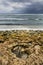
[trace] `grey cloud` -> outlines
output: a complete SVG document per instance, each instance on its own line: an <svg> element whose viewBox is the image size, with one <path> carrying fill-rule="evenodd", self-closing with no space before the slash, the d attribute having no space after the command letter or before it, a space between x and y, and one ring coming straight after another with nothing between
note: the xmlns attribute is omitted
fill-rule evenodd
<svg viewBox="0 0 43 65"><path fill-rule="evenodd" d="M43 2L43 0L9 0L7 1L14 2Z"/></svg>
<svg viewBox="0 0 43 65"><path fill-rule="evenodd" d="M5 6L9 6L10 5L6 2L1 3Z"/></svg>
<svg viewBox="0 0 43 65"><path fill-rule="evenodd" d="M3 3L2 1L3 6L8 7L6 6L10 6L11 7L9 3L6 2L10 2L12 5L12 1L13 3L16 2L28 2L29 3L30 1L31 5L26 5L26 7L25 8L21 8L17 9L16 8L12 6L13 10L10 12L17 13L43 13L43 0L3 0Z"/></svg>
<svg viewBox="0 0 43 65"><path fill-rule="evenodd" d="M34 3L31 3L33 4L29 6L28 4L24 9L23 7L20 11L19 9L17 10L16 11L16 13L27 14L32 13L34 13L32 14L37 13L35 14L40 13L38 14L43 13L43 4L38 2ZM13 14L15 11L14 11L15 9L14 7Z"/></svg>
<svg viewBox="0 0 43 65"><path fill-rule="evenodd" d="M39 13L43 13L43 2L38 2L40 1L36 2L38 1L34 2L31 1L33 0L31 0L25 0L27 2L33 2L31 3L33 4L29 6L28 4L26 7L26 8L20 10L16 10L19 11L15 13L21 13L26 14L31 13L35 14L34 13L38 14L37 13L41 14ZM15 0L15 1L24 2L24 0ZM14 10L13 11L14 13Z"/></svg>
<svg viewBox="0 0 43 65"><path fill-rule="evenodd" d="M24 9L25 10L21 12L24 13L43 13L43 4L42 4L38 2L39 3L33 3L29 8L28 6Z"/></svg>
<svg viewBox="0 0 43 65"><path fill-rule="evenodd" d="M30 2L32 0L8 0L11 2Z"/></svg>

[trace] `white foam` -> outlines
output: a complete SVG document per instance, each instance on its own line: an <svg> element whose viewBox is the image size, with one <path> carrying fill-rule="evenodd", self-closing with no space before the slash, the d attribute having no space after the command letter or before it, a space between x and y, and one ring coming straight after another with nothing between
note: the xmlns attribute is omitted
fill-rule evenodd
<svg viewBox="0 0 43 65"><path fill-rule="evenodd" d="M20 18L0 18L1 22L2 21L6 20L4 21L8 20L6 21L11 20L20 20L21 21L22 20L23 21L28 19Z"/></svg>
<svg viewBox="0 0 43 65"><path fill-rule="evenodd" d="M21 26L17 25L19 26L13 25L0 25L0 31L12 30L43 30L43 27L33 26L27 26L19 25Z"/></svg>

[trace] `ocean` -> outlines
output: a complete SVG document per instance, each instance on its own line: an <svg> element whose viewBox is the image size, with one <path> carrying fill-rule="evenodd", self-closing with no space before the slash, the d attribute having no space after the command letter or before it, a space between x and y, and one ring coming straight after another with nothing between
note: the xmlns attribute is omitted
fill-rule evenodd
<svg viewBox="0 0 43 65"><path fill-rule="evenodd" d="M38 29L39 30L43 30L43 14L0 14L0 30L15 30L15 29L19 30L17 29L22 30L20 29L25 30L29 30L27 29L32 30L34 30L32 29L37 30Z"/></svg>

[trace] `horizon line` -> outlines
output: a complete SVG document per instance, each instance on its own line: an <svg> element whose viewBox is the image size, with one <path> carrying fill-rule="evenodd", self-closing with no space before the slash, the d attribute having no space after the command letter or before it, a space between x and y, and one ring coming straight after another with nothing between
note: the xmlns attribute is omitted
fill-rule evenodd
<svg viewBox="0 0 43 65"><path fill-rule="evenodd" d="M19 15L43 15L43 14L38 14L40 13L35 14L31 13L33 14L23 14L15 13L17 14L13 13L0 13L1 14L8 14Z"/></svg>

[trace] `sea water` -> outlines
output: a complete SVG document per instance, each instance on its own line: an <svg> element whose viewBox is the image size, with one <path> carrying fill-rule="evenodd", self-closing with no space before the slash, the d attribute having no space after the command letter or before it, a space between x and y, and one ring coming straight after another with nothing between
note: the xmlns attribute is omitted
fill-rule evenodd
<svg viewBox="0 0 43 65"><path fill-rule="evenodd" d="M29 30L33 29L31 30L35 29L38 30L36 29L40 30L38 29L42 30L43 28L43 14L0 14L0 30L12 30L10 29L14 30L17 29L21 30L22 28L22 30L27 29L31 29Z"/></svg>

